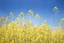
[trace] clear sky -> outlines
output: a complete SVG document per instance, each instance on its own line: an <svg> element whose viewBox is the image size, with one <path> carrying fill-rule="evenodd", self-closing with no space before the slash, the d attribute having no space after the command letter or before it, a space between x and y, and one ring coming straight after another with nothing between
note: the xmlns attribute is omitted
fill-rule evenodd
<svg viewBox="0 0 64 43"><path fill-rule="evenodd" d="M31 18L35 24L36 23L40 24L44 21L42 20L47 20L49 23L49 25L54 26L56 25L56 22L55 13L53 11L54 6L57 6L60 12L58 12L58 14L56 16L58 19L58 21L62 18L64 17L64 0L0 0L0 16L6 16L4 17L9 16L9 13L12 12L13 12L16 17L17 17L19 13L23 11L27 17L29 16L27 16L28 10L32 9L30 10L33 10L34 14L34 15L38 13L40 15L41 19L39 21L32 18ZM27 19L28 19L28 18L27 18Z"/></svg>

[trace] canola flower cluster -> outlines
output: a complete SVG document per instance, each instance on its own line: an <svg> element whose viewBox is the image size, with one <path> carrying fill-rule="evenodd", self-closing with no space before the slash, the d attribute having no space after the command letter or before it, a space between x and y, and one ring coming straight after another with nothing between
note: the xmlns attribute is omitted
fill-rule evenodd
<svg viewBox="0 0 64 43"><path fill-rule="evenodd" d="M32 21L27 20L23 22L22 24L19 23L21 19L20 18L16 18L16 21L13 21L11 23L8 23L9 21L8 17L4 18L4 20L2 21L3 17L1 17L2 18L1 20L2 22L4 21L5 23L0 26L0 43L64 43L64 30L61 29L53 30L53 31L51 30L52 29L51 26L48 25L48 22L45 20L44 23L41 24L41 25L35 24L34 26L32 26ZM19 16L22 16L23 17L24 16L24 12L21 12ZM14 17L14 14L12 12L10 13L12 17ZM33 12L31 12L31 10L29 10L30 14L32 14L33 17ZM64 19L61 19L61 24L63 22ZM38 16L38 13L36 17L39 18L40 16ZM38 17L37 16L38 16Z"/></svg>
<svg viewBox="0 0 64 43"><path fill-rule="evenodd" d="M6 26L6 24L3 24L0 28L0 43L64 43L64 31L63 30L59 30L51 31L49 26L47 26L44 24L43 24L40 26L37 25L37 24L33 27L28 24L28 25L27 27L25 22L22 26L23 27L19 27L16 22L13 22L7 25L9 26Z"/></svg>

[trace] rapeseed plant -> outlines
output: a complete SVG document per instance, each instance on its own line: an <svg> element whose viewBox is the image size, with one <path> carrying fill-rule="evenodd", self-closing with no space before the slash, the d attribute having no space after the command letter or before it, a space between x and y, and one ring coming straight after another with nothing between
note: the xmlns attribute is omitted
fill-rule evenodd
<svg viewBox="0 0 64 43"><path fill-rule="evenodd" d="M40 25L36 24L33 26L32 27L33 22L30 20L26 20L21 24L20 22L20 24L18 23L22 20L20 18L16 18L14 22L13 20L11 23L6 24L6 23L1 25L0 28L0 43L64 43L64 30L59 30L61 29L51 31L51 26L49 26L47 21L45 19L44 22ZM5 22L9 22L10 21L8 17L4 18L5 20ZM25 16L23 12L22 13L21 11L20 16ZM29 11L31 15L32 13L34 12L30 10ZM10 13L13 18L13 14L11 11ZM41 17L37 14L36 16L39 17L37 19ZM2 18L0 18L0 19L4 19ZM62 20L64 20L63 18Z"/></svg>

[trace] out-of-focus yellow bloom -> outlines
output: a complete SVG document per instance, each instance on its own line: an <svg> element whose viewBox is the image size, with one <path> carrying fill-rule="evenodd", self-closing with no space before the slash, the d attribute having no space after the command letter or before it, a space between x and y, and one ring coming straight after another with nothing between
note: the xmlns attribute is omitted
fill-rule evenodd
<svg viewBox="0 0 64 43"><path fill-rule="evenodd" d="M5 22L8 22L9 20L7 16L5 19Z"/></svg>
<svg viewBox="0 0 64 43"><path fill-rule="evenodd" d="M19 23L20 22L20 18L16 18L16 23Z"/></svg>
<svg viewBox="0 0 64 43"><path fill-rule="evenodd" d="M40 18L39 14L36 14L35 18L41 19Z"/></svg>
<svg viewBox="0 0 64 43"><path fill-rule="evenodd" d="M38 28L38 24L35 24L34 27L34 29L37 29Z"/></svg>
<svg viewBox="0 0 64 43"><path fill-rule="evenodd" d="M58 12L59 12L59 10L57 6L55 6L53 10L53 11Z"/></svg>
<svg viewBox="0 0 64 43"><path fill-rule="evenodd" d="M50 30L50 26L47 26L46 29L46 31L49 31Z"/></svg>
<svg viewBox="0 0 64 43"><path fill-rule="evenodd" d="M32 15L33 16L34 15L32 10L29 10L28 13L28 15Z"/></svg>
<svg viewBox="0 0 64 43"><path fill-rule="evenodd" d="M0 17L0 21L4 21L6 19L4 17Z"/></svg>
<svg viewBox="0 0 64 43"><path fill-rule="evenodd" d="M30 24L31 26L32 22L31 20L27 22L29 23L27 24Z"/></svg>
<svg viewBox="0 0 64 43"><path fill-rule="evenodd" d="M41 25L45 27L45 24L41 23L43 24Z"/></svg>
<svg viewBox="0 0 64 43"><path fill-rule="evenodd" d="M16 21L19 21L20 19L21 18L16 18Z"/></svg>
<svg viewBox="0 0 64 43"><path fill-rule="evenodd" d="M21 17L25 16L24 13L25 12L22 12L18 15Z"/></svg>
<svg viewBox="0 0 64 43"><path fill-rule="evenodd" d="M22 24L21 23L18 23L20 21L20 18L16 18L16 21L12 21L11 23L8 24L2 24L2 25L0 25L0 43L64 43L64 30L61 30L59 29L60 27L53 27L53 28L51 28L51 26L48 26L48 22L45 20L41 25L35 24L34 26L32 26L32 21L31 20L26 20L26 21L24 21ZM7 16L5 19L4 17L0 17L0 19L2 19L8 21L9 20ZM51 31L51 29L56 29ZM22 14L21 16L23 16L23 13L21 13ZM64 19L62 19L63 21ZM31 12L31 11L28 11ZM38 16L38 13L37 16ZM59 24L61 24L59 23ZM18 21L18 22L17 21Z"/></svg>
<svg viewBox="0 0 64 43"><path fill-rule="evenodd" d="M6 24L3 24L2 27L2 29L6 29L7 28Z"/></svg>
<svg viewBox="0 0 64 43"><path fill-rule="evenodd" d="M62 18L60 22L62 23L64 20L64 18Z"/></svg>
<svg viewBox="0 0 64 43"><path fill-rule="evenodd" d="M48 25L48 23L46 19L45 21L44 19L43 24Z"/></svg>
<svg viewBox="0 0 64 43"><path fill-rule="evenodd" d="M14 15L11 11L10 14L13 18L14 16Z"/></svg>

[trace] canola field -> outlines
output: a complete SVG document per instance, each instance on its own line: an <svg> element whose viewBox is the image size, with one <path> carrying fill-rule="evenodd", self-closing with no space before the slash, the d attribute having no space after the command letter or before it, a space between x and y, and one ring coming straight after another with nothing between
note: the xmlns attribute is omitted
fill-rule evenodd
<svg viewBox="0 0 64 43"><path fill-rule="evenodd" d="M16 18L15 21L12 21L11 23L8 17L4 18L4 17L0 17L0 22L1 24L0 24L0 43L64 43L64 30L62 29L62 26L61 23L64 21L64 18L62 18L60 24L59 24L59 28L57 30L56 27L52 27L48 25L48 22L45 20L44 23L42 23L41 25L35 24L34 26L32 26L32 21L29 20L26 20L23 23L19 23L21 20L20 18ZM22 11L19 16L22 18L22 17L25 17L24 13ZM31 14L31 16L33 16L33 12L31 10L29 10L29 14L28 15L30 15ZM11 18L14 18L14 14L12 12L10 12ZM40 16L38 14L36 14L35 18L40 19ZM56 30L52 30L52 28L55 28ZM2 23L2 22L4 22ZM10 22L10 23L9 22Z"/></svg>

